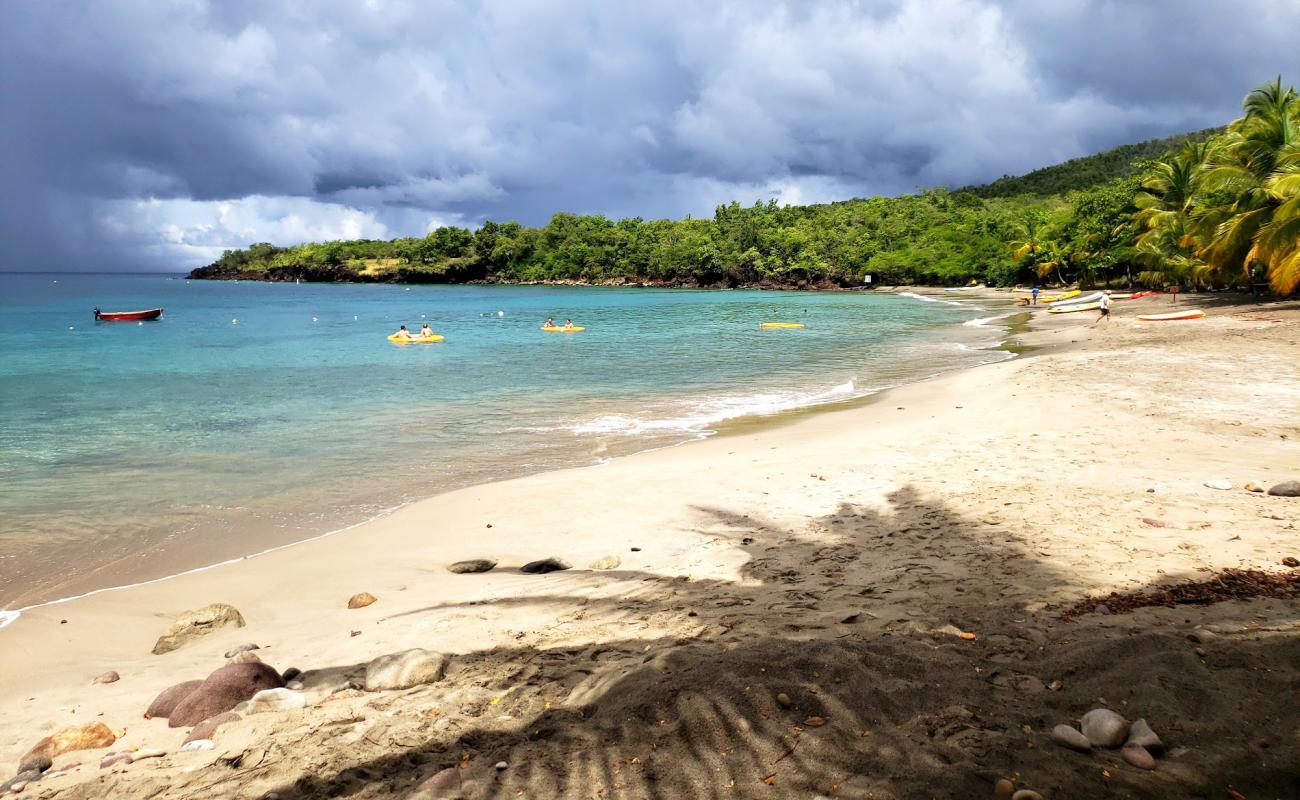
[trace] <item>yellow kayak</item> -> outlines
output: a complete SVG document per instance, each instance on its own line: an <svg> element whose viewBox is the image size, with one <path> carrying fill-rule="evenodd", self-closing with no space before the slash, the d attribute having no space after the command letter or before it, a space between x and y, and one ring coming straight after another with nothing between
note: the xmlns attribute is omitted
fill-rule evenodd
<svg viewBox="0 0 1300 800"><path fill-rule="evenodd" d="M1100 308L1100 302L1093 302L1089 303L1083 303L1052 308L1049 309L1049 313L1054 314L1069 313L1096 310Z"/></svg>
<svg viewBox="0 0 1300 800"><path fill-rule="evenodd" d="M444 341L444 336L435 334L431 336L415 336L403 337L396 335L391 335L386 338L390 341L399 344L416 343L435 343Z"/></svg>
<svg viewBox="0 0 1300 800"><path fill-rule="evenodd" d="M545 332L577 332L584 331L586 327L580 326L573 326L569 327L561 326L543 326L539 329Z"/></svg>
<svg viewBox="0 0 1300 800"><path fill-rule="evenodd" d="M768 322L766 323L761 323L759 328L766 329L800 329L805 328L805 324L801 323L773 322Z"/></svg>
<svg viewBox="0 0 1300 800"><path fill-rule="evenodd" d="M1039 303L1050 303L1072 298L1081 294L1080 290L1073 290L1068 292L1056 295L1046 296L1039 296Z"/></svg>

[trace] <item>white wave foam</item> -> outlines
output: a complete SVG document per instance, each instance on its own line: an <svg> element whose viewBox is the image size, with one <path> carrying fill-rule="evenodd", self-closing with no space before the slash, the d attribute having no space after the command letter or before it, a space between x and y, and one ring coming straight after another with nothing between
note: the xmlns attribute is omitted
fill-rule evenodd
<svg viewBox="0 0 1300 800"><path fill-rule="evenodd" d="M1010 313L986 317L978 318L967 321L961 324L966 327L986 327L989 323L1012 316Z"/></svg>
<svg viewBox="0 0 1300 800"><path fill-rule="evenodd" d="M899 292L898 296L903 297L907 297L927 302L939 303L961 307L963 303L957 301L947 300L921 295L911 292Z"/></svg>
<svg viewBox="0 0 1300 800"><path fill-rule="evenodd" d="M700 435L709 432L712 427L724 421L746 416L761 416L818 404L851 398L862 394L852 380L819 392L772 392L749 395L706 399L694 404L688 409L675 409L680 413L659 417L640 417L622 414L608 414L563 428L577 434L613 434L633 436L649 433L664 433L679 432Z"/></svg>

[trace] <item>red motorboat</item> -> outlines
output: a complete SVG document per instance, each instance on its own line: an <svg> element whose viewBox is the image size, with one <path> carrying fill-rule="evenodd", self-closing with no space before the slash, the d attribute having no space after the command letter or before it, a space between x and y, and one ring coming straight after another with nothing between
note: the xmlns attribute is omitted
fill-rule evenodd
<svg viewBox="0 0 1300 800"><path fill-rule="evenodd" d="M152 320L160 318L163 312L163 308L159 308L136 311L112 312L102 312L97 306L94 310L94 316L97 321L129 321Z"/></svg>

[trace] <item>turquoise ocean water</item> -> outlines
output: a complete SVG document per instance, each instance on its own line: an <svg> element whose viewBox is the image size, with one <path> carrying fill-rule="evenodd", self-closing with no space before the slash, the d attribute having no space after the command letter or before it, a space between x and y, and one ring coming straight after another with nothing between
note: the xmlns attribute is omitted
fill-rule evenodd
<svg viewBox="0 0 1300 800"><path fill-rule="evenodd" d="M995 318L1011 309L951 292L938 302L891 294L662 290L613 288L281 284L191 281L163 276L0 274L0 608L14 608L107 586L139 581L296 541L374 517L413 499L482 481L577 465L704 436L730 419L843 400L959 367L1003 359ZM90 313L95 304L109 311L164 306L159 322L97 324ZM426 321L447 340L436 345L392 345L384 337L403 323L414 329ZM587 326L581 334L546 334L537 329L548 316ZM804 321L807 329L762 331L760 321Z"/></svg>

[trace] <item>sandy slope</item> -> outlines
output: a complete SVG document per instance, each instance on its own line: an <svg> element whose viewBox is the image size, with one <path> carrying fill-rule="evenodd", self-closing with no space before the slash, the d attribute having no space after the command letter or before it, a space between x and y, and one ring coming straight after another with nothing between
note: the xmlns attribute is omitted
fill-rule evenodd
<svg viewBox="0 0 1300 800"><path fill-rule="evenodd" d="M1017 777L1048 797L1223 797L1229 785L1250 799L1299 796L1300 618L1296 602L1260 601L1058 621L1058 609L1078 598L1241 566L1282 570L1280 558L1300 554L1300 500L1206 488L1209 478L1275 483L1300 476L1300 305L1227 306L1196 323L1136 325L1136 302L1117 304L1114 322L1090 329L1091 313L1037 318L1040 354L892 391L871 402L588 468L483 486L438 497L346 533L211 571L32 611L0 633L0 761L9 772L25 748L56 727L98 719L128 730L117 747L158 746L174 752L185 734L140 714L165 685L208 674L238 642L257 641L268 664L307 669L311 708L249 717L218 732L218 748L99 771L99 752L70 753L55 763L81 766L27 788L39 797L404 797L442 768L463 764L452 797L989 797L999 776ZM1152 773L1131 768L1111 752L1087 757L1052 745L1045 732L1100 703L1149 721L1176 753ZM445 681L405 692L331 694L372 657L417 646L455 654ZM249 622L160 657L148 654L155 638L179 611L219 601L237 605ZM517 572L524 561L552 554L580 568L540 577ZM485 575L450 575L446 563L482 555L502 563ZM367 609L347 611L346 599L362 590L380 598ZM122 673L119 683L92 686L89 679L109 668ZM622 559L616 570L582 569L606 554ZM1187 530L1144 526L1143 516L1187 523ZM1197 644L1186 637L1199 624L1221 634Z"/></svg>

